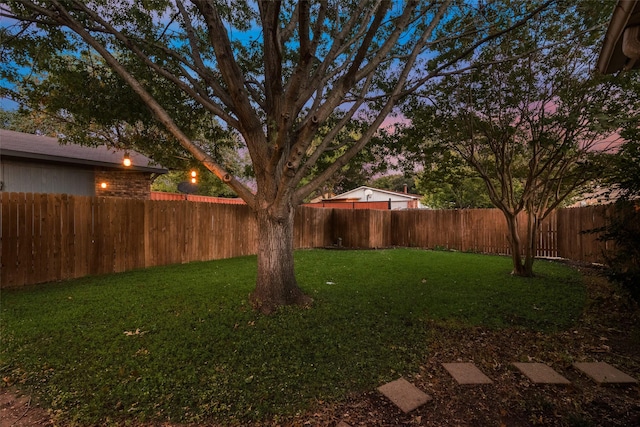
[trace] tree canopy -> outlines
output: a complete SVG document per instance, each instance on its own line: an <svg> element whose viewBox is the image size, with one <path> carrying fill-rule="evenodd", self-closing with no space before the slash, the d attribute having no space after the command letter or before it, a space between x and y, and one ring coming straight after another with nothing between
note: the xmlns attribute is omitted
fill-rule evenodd
<svg viewBox="0 0 640 427"><path fill-rule="evenodd" d="M498 21L500 11L448 1L400 3L368 0L356 2L233 2L149 2L9 1L3 6L2 15L18 21L3 28L3 54L8 59L2 69L4 78L23 83L23 90L39 95L49 108L72 112L106 106L90 119L110 125L123 116L133 123L145 121L149 109L176 139L253 205L256 197L193 140L186 128L195 109L205 110L222 122L227 129L238 132L251 155L258 188L273 187L268 176L293 174L293 183L298 183L326 151L334 151L337 145L349 148L310 182L295 190L298 202L358 153L373 135L399 98L455 64L484 39L494 38L496 25L510 26ZM461 34L469 45L450 49L437 59L426 56L441 39L449 39L455 34ZM340 132L354 117L367 122L368 128L356 139ZM525 19L541 8L533 2L518 18ZM313 141L322 126L326 126L322 140L313 148ZM270 191L286 191L280 185Z"/></svg>
<svg viewBox="0 0 640 427"><path fill-rule="evenodd" d="M292 225L295 207L361 152L376 135L399 101L435 78L465 66L469 57L485 42L497 40L554 4L554 0L522 2L519 9L506 9L496 2L447 0L421 1L357 0L215 1L158 0L138 2L96 0L87 2L72 0L11 0L0 4L0 15L8 21L0 30L3 57L0 78L18 84L20 92L4 86L3 95L31 96L46 88L38 100L68 113L76 104L88 106L80 112L94 123L109 117L90 113L95 104L100 112L111 111L114 121L106 123L112 132L117 120L124 120L129 128L160 129L168 138L158 137L154 150L161 151L176 144L227 184L256 212L259 226L258 280L252 301L266 313L281 304L308 302L297 287L294 273ZM208 128L233 135L250 157L256 188L249 187L199 140L202 123L214 117L217 125ZM357 133L351 129L355 119L360 125Z"/></svg>

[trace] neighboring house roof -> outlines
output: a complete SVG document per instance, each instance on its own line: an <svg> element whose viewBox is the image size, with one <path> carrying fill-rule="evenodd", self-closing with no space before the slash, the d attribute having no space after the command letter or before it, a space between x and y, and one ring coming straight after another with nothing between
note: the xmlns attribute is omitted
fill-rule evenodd
<svg viewBox="0 0 640 427"><path fill-rule="evenodd" d="M392 210L399 209L422 209L427 207L421 204L421 200L422 196L403 192L399 192L374 188L366 186L361 186L357 188L324 200L323 203L362 203L369 202L378 203L383 202L388 204L388 209Z"/></svg>
<svg viewBox="0 0 640 427"><path fill-rule="evenodd" d="M591 192L583 194L579 200L567 207L578 207L608 204L614 203L621 199L624 196L628 196L620 189L614 186L612 187L597 187ZM631 197L630 200L640 200L640 197Z"/></svg>
<svg viewBox="0 0 640 427"><path fill-rule="evenodd" d="M600 54L597 63L597 67L599 71L605 74L611 74L624 69L640 69L640 0L618 0L608 27Z"/></svg>
<svg viewBox="0 0 640 427"><path fill-rule="evenodd" d="M324 201L322 200L327 200L336 195L333 193L323 193L323 194L315 198L310 200L310 203L318 203Z"/></svg>
<svg viewBox="0 0 640 427"><path fill-rule="evenodd" d="M357 188L335 196L326 200L348 200L355 199L360 200L362 197L363 191L369 190L374 193L387 195L402 199L413 200L419 200L423 196L394 191L378 189L366 186L361 186Z"/></svg>
<svg viewBox="0 0 640 427"><path fill-rule="evenodd" d="M567 207L579 207L613 203L618 199L620 195L619 191L614 189L597 187L593 191L586 193L582 194L580 198Z"/></svg>
<svg viewBox="0 0 640 427"><path fill-rule="evenodd" d="M131 167L124 167L122 163L125 151L119 151L105 146L91 147L74 144L60 144L57 138L30 134L0 129L0 156L24 159L88 166L96 166L154 173L166 173L167 169L154 165L152 160L141 154L133 151L127 151L132 163Z"/></svg>

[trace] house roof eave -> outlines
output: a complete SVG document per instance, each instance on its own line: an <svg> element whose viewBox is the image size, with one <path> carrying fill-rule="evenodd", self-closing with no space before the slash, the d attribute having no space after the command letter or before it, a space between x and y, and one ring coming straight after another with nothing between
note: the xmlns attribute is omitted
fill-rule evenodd
<svg viewBox="0 0 640 427"><path fill-rule="evenodd" d="M25 160L95 167L102 167L111 169L163 174L169 172L165 167L154 165L152 160L141 154L134 151L122 152L106 146L91 147L72 144L59 144L58 138L23 133L4 129L0 129L0 156L15 160ZM133 165L126 167L122 163L123 154L129 154Z"/></svg>
<svg viewBox="0 0 640 427"><path fill-rule="evenodd" d="M167 169L159 167L134 165L127 167L123 165L109 162L104 162L66 157L34 153L27 153L19 151L0 149L0 155L4 158L12 160L35 160L39 161L72 165L76 165L114 169L122 170L164 174L168 172Z"/></svg>
<svg viewBox="0 0 640 427"><path fill-rule="evenodd" d="M640 25L640 0L618 0L611 18L597 62L597 69L604 74L611 74L621 70L629 66L632 59L628 58L623 52L623 35L626 29L633 26ZM640 60L636 59L631 68L636 69L640 69Z"/></svg>

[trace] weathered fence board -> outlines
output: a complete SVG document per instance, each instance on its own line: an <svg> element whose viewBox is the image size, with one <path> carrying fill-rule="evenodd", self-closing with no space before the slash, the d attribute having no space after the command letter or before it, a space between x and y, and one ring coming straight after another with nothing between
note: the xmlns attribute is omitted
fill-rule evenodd
<svg viewBox="0 0 640 427"><path fill-rule="evenodd" d="M557 213L558 223L564 225L558 227L557 236L557 243L558 253L565 258L579 260L589 262L603 262L603 252L612 248L613 242L602 242L598 240L599 234L584 232L590 230L598 229L606 225L606 217L613 214L613 206L609 205L601 205L559 210Z"/></svg>
<svg viewBox="0 0 640 427"><path fill-rule="evenodd" d="M85 276L91 274L102 274L168 264L227 258L257 253L257 220L247 205L238 204L221 204L186 201L149 200L145 201L114 198L98 198L48 194L0 193L0 244L0 286L5 288ZM414 247L441 248L506 255L510 252L505 220L501 212L495 209L453 210L407 210L403 211L323 209L301 207L296 211L294 242L296 248L328 247L341 240L342 246L349 248ZM610 208L605 206L562 209L553 213L542 223L537 238L537 256L570 258L577 261L601 262L606 245L597 240L597 235L582 233L586 230L602 227ZM520 220L521 233L526 225L524 215Z"/></svg>

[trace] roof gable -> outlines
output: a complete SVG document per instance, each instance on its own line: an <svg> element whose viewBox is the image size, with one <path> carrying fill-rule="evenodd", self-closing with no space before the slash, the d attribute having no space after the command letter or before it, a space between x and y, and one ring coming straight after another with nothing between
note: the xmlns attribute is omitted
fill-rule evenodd
<svg viewBox="0 0 640 427"><path fill-rule="evenodd" d="M363 191L369 190L375 193L382 194L392 195L395 197L405 198L408 200L413 200L420 199L422 196L405 193L386 190L378 189L371 187L365 186L361 186L357 188L335 196L328 200L336 200L348 198L352 197Z"/></svg>

